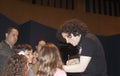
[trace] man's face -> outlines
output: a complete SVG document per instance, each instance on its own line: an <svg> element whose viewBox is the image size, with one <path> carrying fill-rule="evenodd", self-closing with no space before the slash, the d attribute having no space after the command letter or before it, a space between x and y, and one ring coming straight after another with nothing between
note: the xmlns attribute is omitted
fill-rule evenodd
<svg viewBox="0 0 120 76"><path fill-rule="evenodd" d="M18 38L18 30L16 29L12 29L10 33L6 33L6 40L9 44L10 45L12 46L17 42Z"/></svg>
<svg viewBox="0 0 120 76"><path fill-rule="evenodd" d="M66 43L69 43L74 46L78 45L79 41L80 41L81 35L75 36L71 33L70 36L68 33L64 33L63 31L62 36L66 41Z"/></svg>

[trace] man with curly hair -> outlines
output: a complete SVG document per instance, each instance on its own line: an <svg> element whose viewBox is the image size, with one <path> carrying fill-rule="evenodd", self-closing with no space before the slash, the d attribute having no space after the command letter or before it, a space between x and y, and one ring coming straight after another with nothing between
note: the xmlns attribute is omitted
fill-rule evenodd
<svg viewBox="0 0 120 76"><path fill-rule="evenodd" d="M71 19L73 20L69 20L64 23L58 31L57 34L58 41L59 39L62 42L64 42L72 45L76 47L77 47L78 51L78 57L77 57L73 59L68 60L64 66L63 67L66 72L71 73L75 76L74 74L78 75L79 76L107 76L106 69L106 61L103 48L98 38L89 31L87 25L81 21L80 21L76 19ZM79 74L76 74L77 73Z"/></svg>

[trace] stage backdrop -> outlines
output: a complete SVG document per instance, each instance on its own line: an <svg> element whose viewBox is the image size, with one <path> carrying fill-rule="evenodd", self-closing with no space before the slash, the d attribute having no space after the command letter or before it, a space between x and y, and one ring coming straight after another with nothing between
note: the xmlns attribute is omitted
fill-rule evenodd
<svg viewBox="0 0 120 76"><path fill-rule="evenodd" d="M108 70L108 74L110 74L107 76L120 76L120 34L115 34L117 35L105 36L98 36L98 37L102 43L105 51L106 61L107 59L107 64L108 68L107 66Z"/></svg>
<svg viewBox="0 0 120 76"><path fill-rule="evenodd" d="M4 39L6 28L7 30L7 27L11 26L18 27L17 23L16 23L4 15L0 13L0 41Z"/></svg>
<svg viewBox="0 0 120 76"><path fill-rule="evenodd" d="M48 42L52 42L56 44L57 46L56 32L56 30L52 28L39 23L32 20L29 21L20 25L19 26L20 33L18 43L28 43L32 45L34 48L36 44L37 45L38 40L42 40L42 39Z"/></svg>

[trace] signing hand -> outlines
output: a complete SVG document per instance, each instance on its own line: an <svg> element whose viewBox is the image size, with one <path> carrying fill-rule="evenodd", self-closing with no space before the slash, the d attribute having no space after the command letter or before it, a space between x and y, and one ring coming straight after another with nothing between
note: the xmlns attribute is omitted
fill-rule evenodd
<svg viewBox="0 0 120 76"><path fill-rule="evenodd" d="M79 59L77 58L73 58L75 59L71 59L66 62L66 65L78 64L79 63Z"/></svg>

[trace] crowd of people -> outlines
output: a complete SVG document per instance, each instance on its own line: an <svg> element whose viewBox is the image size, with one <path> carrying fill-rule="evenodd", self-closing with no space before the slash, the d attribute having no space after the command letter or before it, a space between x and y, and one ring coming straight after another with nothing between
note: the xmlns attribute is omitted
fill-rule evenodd
<svg viewBox="0 0 120 76"><path fill-rule="evenodd" d="M15 45L18 39L19 32L17 28L13 27L8 27L5 34L5 38L4 40L0 42L0 75L5 76L107 76L107 70L105 57L104 52L104 50L101 43L97 37L89 31L87 25L83 22L79 20L75 19L70 19L72 20L65 21L58 30L56 36L58 39L60 41L64 43L72 45L72 46L77 48L77 57L75 58L70 59L66 61L66 64L63 64L62 59L59 48L53 43L51 42L47 42L44 40L39 40L37 44L37 46L35 46L36 50L33 50L33 48L30 44L26 43L17 44L15 47Z"/></svg>

